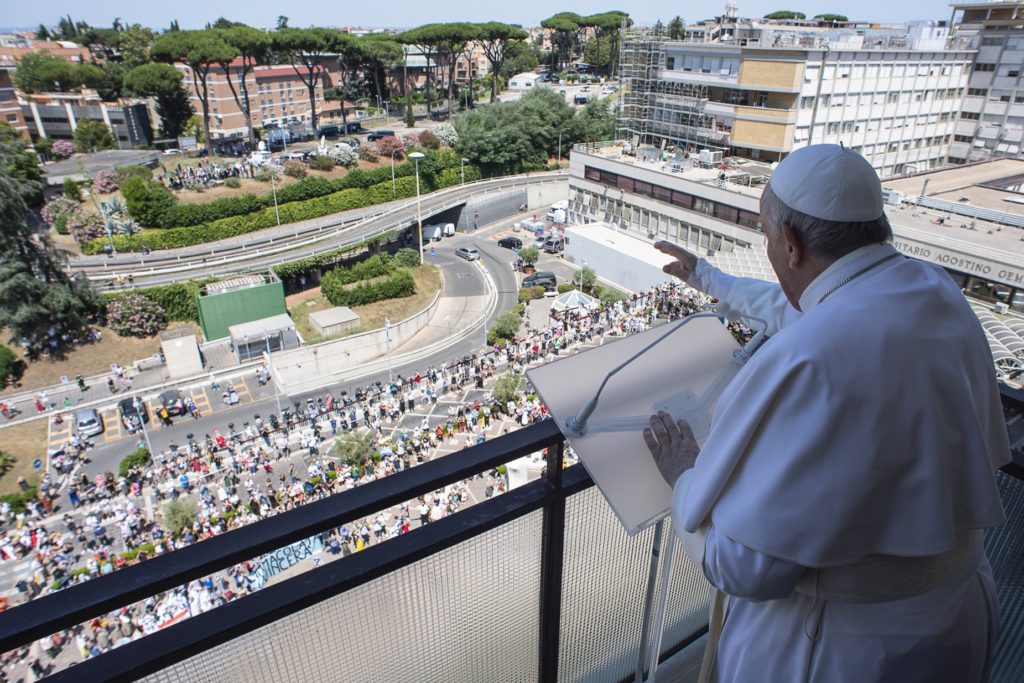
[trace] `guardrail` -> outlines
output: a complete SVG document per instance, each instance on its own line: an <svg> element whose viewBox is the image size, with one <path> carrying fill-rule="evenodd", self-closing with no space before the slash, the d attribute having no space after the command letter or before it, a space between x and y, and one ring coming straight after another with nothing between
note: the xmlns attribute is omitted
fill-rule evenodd
<svg viewBox="0 0 1024 683"><path fill-rule="evenodd" d="M1024 228L1024 216L999 211L957 202L930 197L912 196L904 197L905 202L918 205L937 210L966 216L987 221Z"/></svg>

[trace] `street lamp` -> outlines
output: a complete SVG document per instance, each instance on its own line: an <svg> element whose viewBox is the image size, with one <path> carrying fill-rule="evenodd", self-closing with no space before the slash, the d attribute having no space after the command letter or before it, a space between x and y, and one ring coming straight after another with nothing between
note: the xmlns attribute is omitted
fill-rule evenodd
<svg viewBox="0 0 1024 683"><path fill-rule="evenodd" d="M579 289L582 294L583 292L583 280L584 270L587 266L588 261L584 258L581 262L580 277L580 285Z"/></svg>
<svg viewBox="0 0 1024 683"><path fill-rule="evenodd" d="M271 166L269 170L271 179L274 203L275 210L277 221L277 225L280 226L281 222L278 203L277 199L275 177L276 177L276 173L272 166Z"/></svg>
<svg viewBox="0 0 1024 683"><path fill-rule="evenodd" d="M464 185L465 183L465 175L464 166L469 160L462 157L460 166L461 180L461 184Z"/></svg>
<svg viewBox="0 0 1024 683"><path fill-rule="evenodd" d="M560 167L561 159L561 147L562 133L563 132L559 131L558 136L558 163Z"/></svg>
<svg viewBox="0 0 1024 683"><path fill-rule="evenodd" d="M420 181L418 169L418 163L420 159L424 158L424 154L420 152L414 152L409 154L409 158L413 159L415 164L417 201L417 213L418 235L420 258L422 264L424 260L424 255L422 233L420 186Z"/></svg>
<svg viewBox="0 0 1024 683"><path fill-rule="evenodd" d="M397 148L392 151L391 156L392 184L393 182L393 196L397 196L396 182L395 175L395 153L403 151L401 148Z"/></svg>
<svg viewBox="0 0 1024 683"><path fill-rule="evenodd" d="M385 336L387 357L388 363L389 383L393 383L394 379L392 371L390 347L390 336L391 322L389 318L385 318L385 322L386 338Z"/></svg>
<svg viewBox="0 0 1024 683"><path fill-rule="evenodd" d="M136 410L146 445L151 457L155 459L156 454L154 453L145 424L145 413L143 413L144 407L139 400L138 396L136 394L133 398L133 404Z"/></svg>

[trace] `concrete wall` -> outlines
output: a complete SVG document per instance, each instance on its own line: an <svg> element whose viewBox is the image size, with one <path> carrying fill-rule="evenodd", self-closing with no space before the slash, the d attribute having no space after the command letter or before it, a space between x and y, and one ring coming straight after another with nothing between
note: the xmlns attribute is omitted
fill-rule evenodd
<svg viewBox="0 0 1024 683"><path fill-rule="evenodd" d="M386 356L388 349L386 330L382 328L342 339L274 354L273 360L275 372L284 392L290 395L313 389L342 379L344 374ZM392 351L406 342L426 326L437 307L441 296L438 292L427 307L412 316L392 326L390 332L390 347Z"/></svg>
<svg viewBox="0 0 1024 683"><path fill-rule="evenodd" d="M531 213L538 212L543 209L545 212L552 204L569 198L569 182L563 183L553 183L536 186L532 186L527 189L528 201L528 208Z"/></svg>
<svg viewBox="0 0 1024 683"><path fill-rule="evenodd" d="M526 190L521 190L469 199L456 220L450 221L456 223L456 229L460 232L474 232L474 224L479 227L510 217L516 214L520 205L528 201ZM479 216L474 215L479 211Z"/></svg>

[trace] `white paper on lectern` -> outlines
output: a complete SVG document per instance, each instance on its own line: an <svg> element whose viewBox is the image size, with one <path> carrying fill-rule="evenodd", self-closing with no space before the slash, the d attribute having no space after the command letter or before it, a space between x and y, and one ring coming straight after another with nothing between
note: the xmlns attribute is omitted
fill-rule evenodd
<svg viewBox="0 0 1024 683"><path fill-rule="evenodd" d="M738 345L723 323L713 317L694 317L620 371L608 383L589 422L586 436L568 440L630 536L666 515L671 504L671 489L661 477L641 433L652 414L664 409L677 419L687 419L699 444L704 445L717 399L741 367L732 357ZM663 325L527 371L527 375L564 434L566 421L594 396L601 382L610 372L668 330Z"/></svg>

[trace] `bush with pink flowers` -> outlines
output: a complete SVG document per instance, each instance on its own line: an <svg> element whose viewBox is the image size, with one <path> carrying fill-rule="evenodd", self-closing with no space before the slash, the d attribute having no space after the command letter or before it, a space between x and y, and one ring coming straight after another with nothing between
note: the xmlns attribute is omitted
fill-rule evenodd
<svg viewBox="0 0 1024 683"><path fill-rule="evenodd" d="M393 135L389 135L377 141L377 151L381 158L390 158L394 153L394 160L399 161L405 157L402 152L404 148L403 142Z"/></svg>
<svg viewBox="0 0 1024 683"><path fill-rule="evenodd" d="M93 190L102 194L109 194L118 190L119 186L117 180L117 172L111 169L103 169L96 177L93 182Z"/></svg>
<svg viewBox="0 0 1024 683"><path fill-rule="evenodd" d="M154 335L166 326L166 318L163 308L156 302L141 294L130 293L111 298L106 307L107 323L112 330L121 336L142 337L149 337Z"/></svg>
<svg viewBox="0 0 1024 683"><path fill-rule="evenodd" d="M71 157L77 150L74 142L67 140L55 140L51 149L51 154L58 159L66 159Z"/></svg>
<svg viewBox="0 0 1024 683"><path fill-rule="evenodd" d="M70 215L66 223L66 228L79 244L85 243L97 238L106 236L106 230L103 219L97 214L79 209Z"/></svg>
<svg viewBox="0 0 1024 683"><path fill-rule="evenodd" d="M79 203L62 195L58 195L53 199L46 203L41 210L41 217L48 226L52 227L60 234L68 234L69 230L67 224L72 215L79 211L80 207Z"/></svg>

